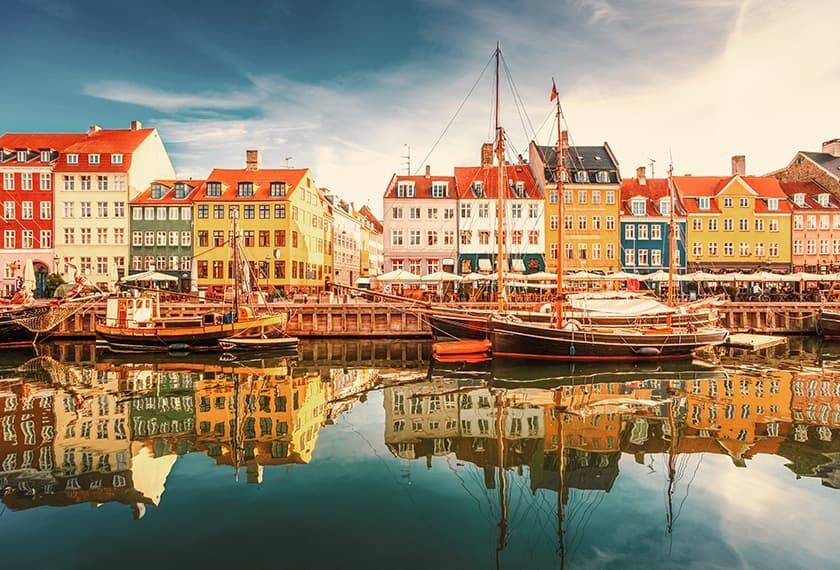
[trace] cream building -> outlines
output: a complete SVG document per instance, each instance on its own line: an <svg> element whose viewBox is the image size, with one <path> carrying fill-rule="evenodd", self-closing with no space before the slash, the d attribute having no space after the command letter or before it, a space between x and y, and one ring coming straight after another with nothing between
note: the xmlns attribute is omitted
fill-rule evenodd
<svg viewBox="0 0 840 570"><path fill-rule="evenodd" d="M138 121L132 121L129 129L102 129L93 125L82 140L64 149L55 167L55 256L59 261L57 269L67 280L73 279L76 268L97 284L105 284L115 265L120 275L125 273L129 252L129 231L128 202L146 188L154 179L174 179L174 169L158 132L153 128L144 129Z"/></svg>

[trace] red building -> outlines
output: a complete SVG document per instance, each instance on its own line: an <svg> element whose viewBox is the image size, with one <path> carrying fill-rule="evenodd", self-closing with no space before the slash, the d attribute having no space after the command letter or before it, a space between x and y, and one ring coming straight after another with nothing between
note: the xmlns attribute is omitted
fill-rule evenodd
<svg viewBox="0 0 840 570"><path fill-rule="evenodd" d="M814 181L806 182L780 182L781 187L790 199L793 213L792 222L792 265L794 271L823 272L834 272L840 270L840 201L824 187Z"/></svg>
<svg viewBox="0 0 840 570"><path fill-rule="evenodd" d="M46 276L54 270L54 181L53 170L61 151L85 137L85 134L13 134L0 135L0 192L2 196L2 239L0 243L0 292L6 295L14 293L23 277L25 263L30 259L34 266L36 278L36 295L43 292Z"/></svg>

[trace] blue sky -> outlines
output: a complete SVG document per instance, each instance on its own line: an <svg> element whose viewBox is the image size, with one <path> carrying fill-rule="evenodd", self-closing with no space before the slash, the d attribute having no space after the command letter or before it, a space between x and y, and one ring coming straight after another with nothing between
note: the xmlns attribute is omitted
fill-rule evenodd
<svg viewBox="0 0 840 570"><path fill-rule="evenodd" d="M507 85L502 88L503 118L514 149L523 150L531 137L547 144L551 139L548 94L552 77L556 77L574 142L593 145L609 140L626 176L653 157L661 175L671 152L677 173L726 174L731 154L747 153L748 172L761 173L780 167L797 149L818 149L821 141L840 136L840 115L835 111L840 90L840 60L833 45L840 3L832 0L598 0L510 1L420 0L402 2L257 0L244 3L208 1L196 3L150 0L144 2L7 0L0 35L13 49L0 63L4 86L0 93L0 131L78 131L94 123L107 127L124 126L134 117L160 129L180 175L202 176L212 168L241 165L245 148L261 148L264 166L311 166L319 184L380 211L381 195L392 171L400 170L406 143L412 147L412 170L416 170L482 70L498 39L531 121L520 118ZM449 132L429 159L434 171L447 173L453 165L476 163L479 145L490 133L491 74L485 74Z"/></svg>

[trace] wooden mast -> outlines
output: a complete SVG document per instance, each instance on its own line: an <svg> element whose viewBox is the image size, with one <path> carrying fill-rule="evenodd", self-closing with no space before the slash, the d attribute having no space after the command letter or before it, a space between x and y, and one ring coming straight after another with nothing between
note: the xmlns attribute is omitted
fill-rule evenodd
<svg viewBox="0 0 840 570"><path fill-rule="evenodd" d="M558 196L558 217L557 240L557 260L556 269L557 273L556 308L556 326L559 330L563 325L563 258L564 254L563 241L563 211L564 197L563 180L565 173L564 165L566 152L562 127L560 99L556 89L556 85L553 80L551 98L556 100L557 110L557 126L558 138L555 173Z"/></svg>
<svg viewBox="0 0 840 570"><path fill-rule="evenodd" d="M669 202L669 250L668 289L667 302L668 306L674 306L675 302L674 280L676 241L675 216L675 196L672 179L673 165L670 164L668 178Z"/></svg>
<svg viewBox="0 0 840 570"><path fill-rule="evenodd" d="M497 139L496 144L496 151L498 167L497 211L497 308L500 313L504 311L504 271L503 267L504 253L504 247L503 220L505 215L504 202L504 158L503 131L499 119L499 97L500 53L500 43L497 41L496 58L495 95L495 130Z"/></svg>
<svg viewBox="0 0 840 570"><path fill-rule="evenodd" d="M233 258L233 277L234 293L233 297L234 321L238 320L240 300L240 273L241 269L239 265L239 230L238 225L239 209L238 207L232 211L233 217L233 234L232 238Z"/></svg>

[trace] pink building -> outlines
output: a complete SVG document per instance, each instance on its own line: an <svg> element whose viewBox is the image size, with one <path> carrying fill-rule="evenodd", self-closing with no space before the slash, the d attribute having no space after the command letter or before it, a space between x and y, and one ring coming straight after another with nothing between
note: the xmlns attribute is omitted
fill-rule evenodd
<svg viewBox="0 0 840 570"><path fill-rule="evenodd" d="M813 181L807 182L780 182L781 187L790 199L792 208L792 271L825 272L835 272L840 270L840 201L824 187Z"/></svg>

